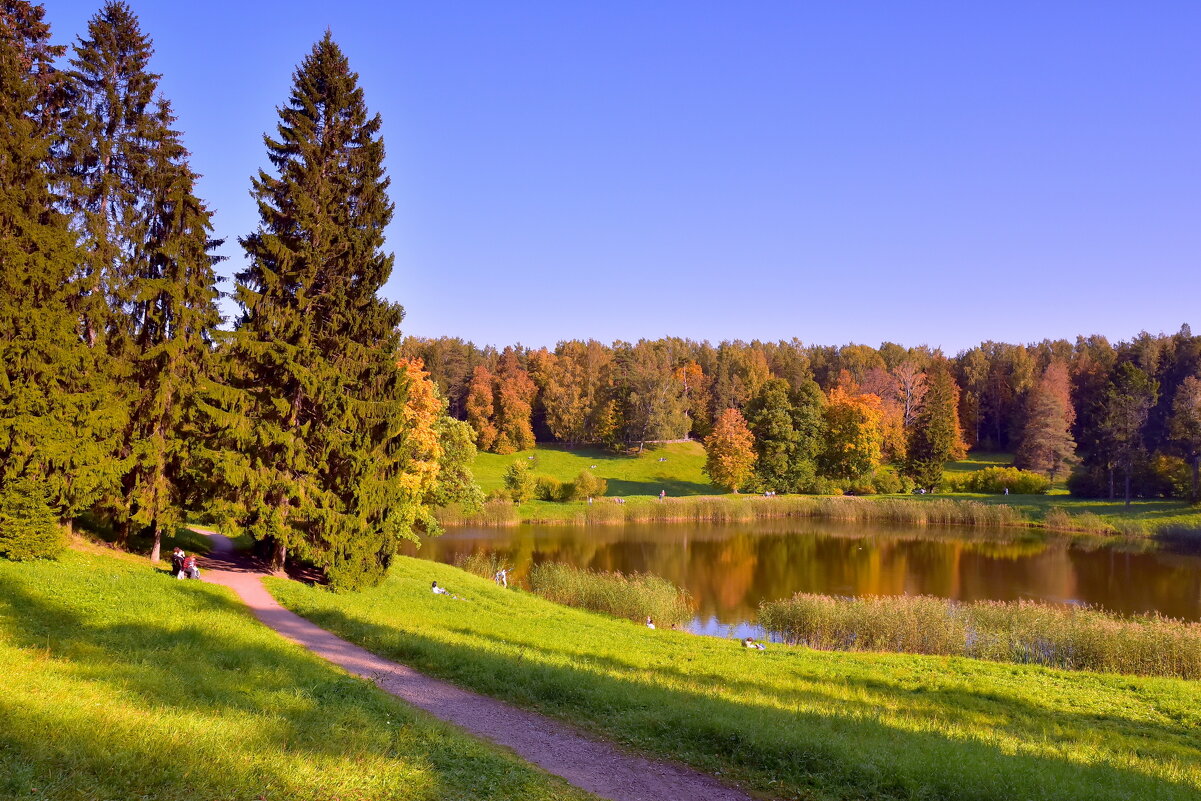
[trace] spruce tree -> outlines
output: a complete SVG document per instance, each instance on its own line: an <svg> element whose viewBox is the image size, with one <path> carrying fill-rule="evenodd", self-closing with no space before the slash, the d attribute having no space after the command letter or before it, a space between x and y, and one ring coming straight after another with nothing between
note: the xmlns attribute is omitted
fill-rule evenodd
<svg viewBox="0 0 1201 801"><path fill-rule="evenodd" d="M195 193L195 179L168 101L156 95L160 76L148 70L153 48L127 4L109 1L89 23L88 34L77 43L72 61L77 106L71 117L69 141L78 226L83 234L86 256L81 277L85 287L82 309L85 338L104 350L112 379L118 382L129 414L117 455L122 474L120 489L106 503L121 542L127 538L131 524L152 529L154 537L152 559L158 559L162 531L181 519L181 486L189 459L189 420L193 417L196 388L209 360L213 332L220 321L216 300L211 214Z"/></svg>
<svg viewBox="0 0 1201 801"><path fill-rule="evenodd" d="M260 171L252 183L261 219L257 230L240 240L250 264L237 275L236 299L243 310L229 347L232 363L222 386L211 385L207 408L226 441L215 466L227 479L242 522L255 538L273 543L273 568L281 570L289 551L324 567L333 587L348 590L380 581L401 538L413 538L420 501L403 477L406 384L395 359L403 308L377 297L393 266L393 255L383 252L384 230L392 215L378 115L369 117L357 76L328 32L299 66L288 103L280 109L276 137L264 137L274 172Z"/></svg>
<svg viewBox="0 0 1201 801"><path fill-rule="evenodd" d="M959 389L946 361L940 359L932 363L927 376L927 388L920 411L909 433L907 456L903 471L921 487L935 489L942 483L944 463L961 456L966 452L958 417Z"/></svg>
<svg viewBox="0 0 1201 801"><path fill-rule="evenodd" d="M52 66L62 49L51 44L41 8L25 2L9 2L0 7L0 175L0 496L9 496L24 480L41 483L47 503L60 520L68 520L83 510L116 481L109 457L115 429L108 386L101 380L95 355L77 336L75 306L77 291L74 273L79 254L67 217L60 212L51 187L59 173L52 150L60 134L55 104L63 92L61 79Z"/></svg>

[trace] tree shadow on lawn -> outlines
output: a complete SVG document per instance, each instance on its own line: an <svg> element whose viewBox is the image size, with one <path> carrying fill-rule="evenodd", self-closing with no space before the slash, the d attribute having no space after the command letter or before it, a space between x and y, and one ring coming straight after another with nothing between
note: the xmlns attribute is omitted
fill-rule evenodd
<svg viewBox="0 0 1201 801"><path fill-rule="evenodd" d="M97 792L120 797L212 798L253 787L272 788L286 796L296 777L277 773L287 766L269 764L272 754L296 755L316 765L344 760L349 765L339 781L353 778L352 764L365 754L398 759L414 771L414 788L422 798L547 798L536 776L522 777L510 758L498 757L464 737L461 748L443 741L450 728L284 641L264 627L263 643L251 638L231 640L219 628L222 614L254 618L244 605L204 585L181 602L177 620L198 619L175 626L148 620L143 624L95 622L66 606L7 583L0 584L0 604L15 611L0 631L11 645L46 653L74 688L88 690L86 732L68 710L64 719L53 705L16 707L10 695L0 695L0 723L11 718L13 725L0 725L0 766L13 759L24 768L0 783L0 797L9 789L27 796L31 787L41 787L40 797L54 797L54 783L73 794ZM265 760L241 758L235 742L225 748L178 742L177 718L245 723L244 714L260 718L244 744ZM173 753L163 753L154 737L117 735L131 726L152 731L161 724L163 742L175 739ZM433 746L427 753L399 750L400 740ZM509 783L503 789L487 784L498 774L497 762ZM483 758L474 770L463 758ZM214 753L228 754L228 759L211 761Z"/></svg>
<svg viewBox="0 0 1201 801"><path fill-rule="evenodd" d="M823 714L732 702L700 689L694 692L656 686L643 679L615 677L572 667L528 662L523 657L441 641L352 618L336 609L311 614L313 622L347 634L370 650L470 688L530 708L566 717L571 722L587 721L606 736L745 781L767 793L816 791L842 798L899 799L1003 799L1025 797L1079 799L1196 798L1197 787L1109 764L1089 764L1044 756L1010 754L966 735L958 739L940 733L931 713L935 701L914 702L911 693L882 682L849 677L845 682L868 693L885 693L920 719L920 731L904 730L877 720L880 708L871 700L851 702L817 690L793 690L791 700L838 705L839 714ZM1005 730L1018 737L1072 741L1050 731L1052 724ZM601 655L583 658L645 678L649 670ZM1061 714L1058 719L1080 727L1082 736L1098 725L1097 715ZM1180 733L1154 723L1139 729L1150 742L1170 731L1179 740ZM971 693L952 691L941 696L946 706L971 701ZM779 696L779 691L746 681L747 692ZM699 678L670 667L655 668L695 684ZM1030 705L1021 711L1035 723L1047 712ZM540 650L562 660L563 652L522 642L521 648ZM494 640L499 648L513 648L510 640L467 632L474 637ZM725 676L712 676L713 683L730 684Z"/></svg>

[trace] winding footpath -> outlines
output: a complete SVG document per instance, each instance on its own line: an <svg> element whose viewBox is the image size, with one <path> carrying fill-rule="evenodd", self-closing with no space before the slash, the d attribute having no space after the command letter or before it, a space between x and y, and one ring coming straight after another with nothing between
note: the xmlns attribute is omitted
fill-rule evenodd
<svg viewBox="0 0 1201 801"><path fill-rule="evenodd" d="M520 757L582 789L612 801L751 801L751 797L695 770L669 763L645 759L583 734L568 725L427 676L404 665L383 658L334 635L279 605L262 585L263 570L253 562L236 554L228 537L202 528L193 528L213 541L213 553L201 560L204 580L232 588L260 621L285 637L353 674L367 678L388 693L474 735L508 749Z"/></svg>

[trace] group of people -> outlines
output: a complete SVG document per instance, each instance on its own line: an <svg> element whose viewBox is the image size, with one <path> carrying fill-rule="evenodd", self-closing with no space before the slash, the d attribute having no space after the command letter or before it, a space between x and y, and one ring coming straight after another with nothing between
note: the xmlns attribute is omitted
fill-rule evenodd
<svg viewBox="0 0 1201 801"><path fill-rule="evenodd" d="M195 556L187 555L179 546L175 547L171 558L172 566L172 574L178 579L200 579L200 573Z"/></svg>

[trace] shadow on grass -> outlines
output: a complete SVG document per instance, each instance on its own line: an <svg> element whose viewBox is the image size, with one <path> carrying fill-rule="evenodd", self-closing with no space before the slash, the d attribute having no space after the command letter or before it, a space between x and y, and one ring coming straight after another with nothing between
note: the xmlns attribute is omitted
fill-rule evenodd
<svg viewBox="0 0 1201 801"><path fill-rule="evenodd" d="M852 676L841 678L863 699L850 702L815 687L783 693L783 702L802 708L784 709L769 704L737 703L702 690L690 691L654 685L648 669L605 656L572 654L525 641L516 655L496 652L514 648L512 641L461 629L483 646L475 648L370 623L334 610L310 611L310 619L371 650L472 689L586 725L608 737L747 782L768 793L817 793L820 797L882 799L1004 799L1026 797L1065 799L1196 798L1197 788L1113 765L1091 764L1039 755L1005 753L999 746L941 733L948 718L986 715L1012 747L1025 741L1075 743L1120 728L1148 748L1177 756L1184 750L1196 760L1199 743L1171 727L1103 715L1053 713L1013 698L982 697L960 688L921 695L886 683ZM698 676L676 669L669 660L653 669L697 686L709 681L729 688L726 675ZM541 653L560 663L566 658L630 674L622 679L593 670L527 660L530 652ZM779 690L752 682L734 682L735 690L781 700ZM880 709L900 707L913 728L902 729L880 720ZM804 705L828 706L828 714L803 710ZM1026 716L1026 726L1016 725L1018 716Z"/></svg>
<svg viewBox="0 0 1201 801"><path fill-rule="evenodd" d="M447 727L425 724L425 717L366 684L281 641L265 630L238 637L236 619L252 617L243 605L213 589L190 584L188 592L177 592L176 607L155 607L179 625L148 617L144 622L105 619L106 600L86 599L88 614L7 581L0 588L0 622L4 641L44 659L55 686L70 687L70 697L58 703L38 689L31 694L0 693L0 797L201 799L234 797L395 798L395 784L366 782L360 771L393 760L411 788L416 798L540 798L577 797L559 787L462 737L446 735ZM143 589L170 595L176 588L143 578ZM306 780L295 775L299 765L311 770Z"/></svg>

